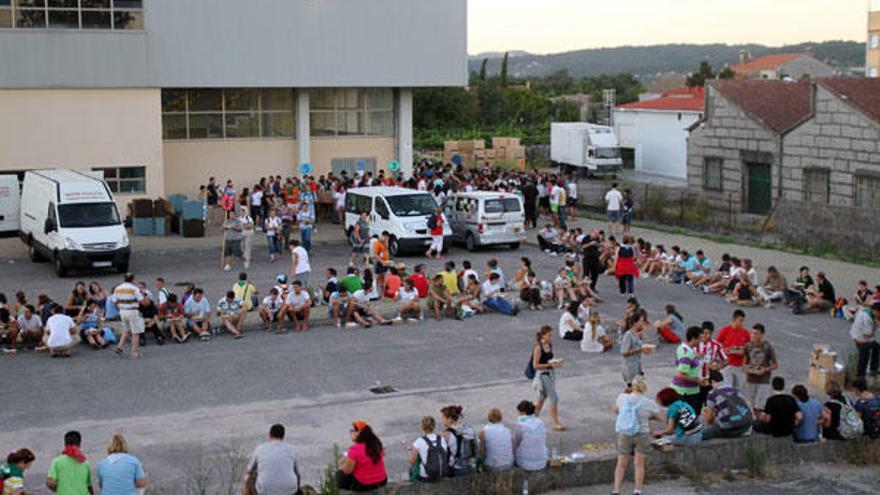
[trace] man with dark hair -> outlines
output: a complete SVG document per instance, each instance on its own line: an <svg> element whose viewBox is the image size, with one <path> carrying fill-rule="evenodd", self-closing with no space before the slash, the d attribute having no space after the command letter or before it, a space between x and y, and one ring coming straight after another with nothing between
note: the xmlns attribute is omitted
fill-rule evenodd
<svg viewBox="0 0 880 495"><path fill-rule="evenodd" d="M131 337L130 357L134 359L140 356L138 350L141 337L145 330L145 324L139 308L144 302L145 296L139 287L134 284L134 274L126 273L124 277L124 282L116 287L113 291L113 301L118 309L122 326L122 334L116 347L116 354L123 355L126 340Z"/></svg>
<svg viewBox="0 0 880 495"><path fill-rule="evenodd" d="M261 444L255 449L248 466L244 482L244 493L260 495L287 495L296 493L299 489L300 477L297 464L297 450L292 444L284 442L285 428L282 424L275 424L270 427L268 441Z"/></svg>
<svg viewBox="0 0 880 495"><path fill-rule="evenodd" d="M700 363L695 350L700 339L701 331L700 327L693 326L687 329L684 342L679 345L676 351L675 368L675 374L672 380L672 388L678 393L682 400L692 406L698 416L702 411L702 397L700 393Z"/></svg>
<svg viewBox="0 0 880 495"><path fill-rule="evenodd" d="M60 456L56 457L52 462L48 472L46 484L49 490L59 495L85 495L94 493L91 481L91 468L80 447L82 438L78 431L68 431L64 436L64 448Z"/></svg>
<svg viewBox="0 0 880 495"><path fill-rule="evenodd" d="M820 271L816 275L816 286L815 291L808 291L806 295L806 303L801 312L806 313L827 311L834 307L836 299L835 289L824 273ZM798 307L795 307L795 313L798 313Z"/></svg>
<svg viewBox="0 0 880 495"><path fill-rule="evenodd" d="M712 388L707 397L703 418L706 426L703 433L703 439L707 440L715 438L734 438L746 435L750 432L753 421L753 414L747 402L736 387L724 383L724 377L719 371L711 371L709 380Z"/></svg>
<svg viewBox="0 0 880 495"><path fill-rule="evenodd" d="M763 324L757 322L752 328L750 341L745 348L743 369L746 375L745 392L751 406L756 407L758 403L760 388L770 383L771 374L774 370L778 369L779 365L775 350L765 338L765 328Z"/></svg>
<svg viewBox="0 0 880 495"><path fill-rule="evenodd" d="M211 339L210 328L211 317L210 314L210 305L204 295L204 291L200 288L194 289L192 297L188 299L184 306L184 310L186 318L186 327L197 335L203 341L207 341Z"/></svg>
<svg viewBox="0 0 880 495"><path fill-rule="evenodd" d="M870 391L864 378L859 378L853 382L853 388L857 395L855 403L853 407L860 414L864 427L864 435L873 439L880 439L880 398Z"/></svg>
<svg viewBox="0 0 880 495"><path fill-rule="evenodd" d="M225 297L220 299L217 304L217 314L223 327L233 335L235 339L239 339L243 336L241 330L246 318L246 311L243 301L235 297L235 292L231 290L227 292Z"/></svg>
<svg viewBox="0 0 880 495"><path fill-rule="evenodd" d="M749 331L745 329L744 324L746 316L742 310L738 309L733 312L731 324L721 329L718 334L717 339L722 346L728 357L728 364L724 369L725 378L728 384L736 388L742 388L745 384L745 379L742 370L744 360L745 348L750 339L750 335Z"/></svg>
<svg viewBox="0 0 880 495"><path fill-rule="evenodd" d="M785 392L785 379L777 376L772 379L771 385L773 392L766 402L763 410L756 408L755 412L756 418L755 425L755 431L775 437L792 436L795 426L795 421L799 408L794 398Z"/></svg>

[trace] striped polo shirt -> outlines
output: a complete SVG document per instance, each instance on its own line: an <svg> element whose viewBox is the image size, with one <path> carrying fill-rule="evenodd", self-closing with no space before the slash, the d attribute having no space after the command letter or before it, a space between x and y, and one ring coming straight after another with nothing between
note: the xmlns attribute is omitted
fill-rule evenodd
<svg viewBox="0 0 880 495"><path fill-rule="evenodd" d="M113 297L120 310L134 310L138 309L140 301L143 299L143 294L137 286L128 282L126 282L116 287L113 292Z"/></svg>
<svg viewBox="0 0 880 495"><path fill-rule="evenodd" d="M676 375L672 380L672 388L682 396L698 394L700 390L699 383L700 363L693 348L689 347L686 343L682 343L676 351L676 359L674 364ZM677 373L682 373L692 381L686 381L679 377Z"/></svg>

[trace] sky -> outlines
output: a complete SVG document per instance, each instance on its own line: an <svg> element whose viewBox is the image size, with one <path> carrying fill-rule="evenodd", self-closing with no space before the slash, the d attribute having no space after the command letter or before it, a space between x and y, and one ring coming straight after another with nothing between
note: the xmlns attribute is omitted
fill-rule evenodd
<svg viewBox="0 0 880 495"><path fill-rule="evenodd" d="M874 0L468 0L468 51L473 54L489 51L523 50L537 54L552 53L589 48L672 43L726 43L731 44L754 43L776 46L807 41L844 40L864 40L866 36L868 1L876 1L875 8L880 9L880 1Z"/></svg>

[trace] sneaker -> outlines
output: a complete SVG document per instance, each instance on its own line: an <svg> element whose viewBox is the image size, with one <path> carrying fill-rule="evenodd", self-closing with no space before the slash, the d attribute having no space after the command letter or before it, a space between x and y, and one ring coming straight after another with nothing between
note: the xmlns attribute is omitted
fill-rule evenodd
<svg viewBox="0 0 880 495"><path fill-rule="evenodd" d="M342 326L341 322L336 322L335 324L336 328L341 328Z"/></svg>
<svg viewBox="0 0 880 495"><path fill-rule="evenodd" d="M392 319L392 321L397 322L399 322L403 320L403 318L399 315Z"/></svg>
<svg viewBox="0 0 880 495"><path fill-rule="evenodd" d="M350 322L346 324L346 328L355 328L359 325L355 322Z"/></svg>
<svg viewBox="0 0 880 495"><path fill-rule="evenodd" d="M248 269L250 265L250 261L246 260L245 262L244 260L244 268L247 269Z"/></svg>
<svg viewBox="0 0 880 495"><path fill-rule="evenodd" d="M174 340L179 344L184 342L183 338L182 338L179 336L175 335L174 337L173 335Z"/></svg>
<svg viewBox="0 0 880 495"><path fill-rule="evenodd" d="M411 317L406 319L407 322L417 322L421 320L417 318L413 318Z"/></svg>
<svg viewBox="0 0 880 495"><path fill-rule="evenodd" d="M558 253L554 252L552 252L551 251L550 256L556 258L554 257L558 257Z"/></svg>
<svg viewBox="0 0 880 495"><path fill-rule="evenodd" d="M204 342L211 340L211 335L207 333L200 335L200 340Z"/></svg>
<svg viewBox="0 0 880 495"><path fill-rule="evenodd" d="M4 347L3 349L2 347L2 354L16 354L17 352L17 350Z"/></svg>
<svg viewBox="0 0 880 495"><path fill-rule="evenodd" d="M519 314L520 310L520 309L519 305L515 305L512 310L512 316L515 316Z"/></svg>
<svg viewBox="0 0 880 495"><path fill-rule="evenodd" d="M191 337L192 333L188 331L184 334L184 335L181 340L181 344L185 342Z"/></svg>
<svg viewBox="0 0 880 495"><path fill-rule="evenodd" d="M165 344L165 338L161 336L160 336L158 337L157 338L157 345L161 346Z"/></svg>
<svg viewBox="0 0 880 495"><path fill-rule="evenodd" d="M231 270L231 266L228 264L226 264L223 269L223 270L227 272Z"/></svg>

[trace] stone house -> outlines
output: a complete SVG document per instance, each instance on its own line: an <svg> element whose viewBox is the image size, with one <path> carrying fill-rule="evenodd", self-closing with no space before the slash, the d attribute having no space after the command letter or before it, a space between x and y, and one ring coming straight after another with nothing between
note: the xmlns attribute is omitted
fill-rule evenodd
<svg viewBox="0 0 880 495"><path fill-rule="evenodd" d="M738 79L760 79L781 80L787 78L797 81L806 78L813 78L830 77L834 75L834 68L815 58L810 53L790 53L788 54L773 54L751 59L743 58L740 63L730 66L736 75Z"/></svg>

